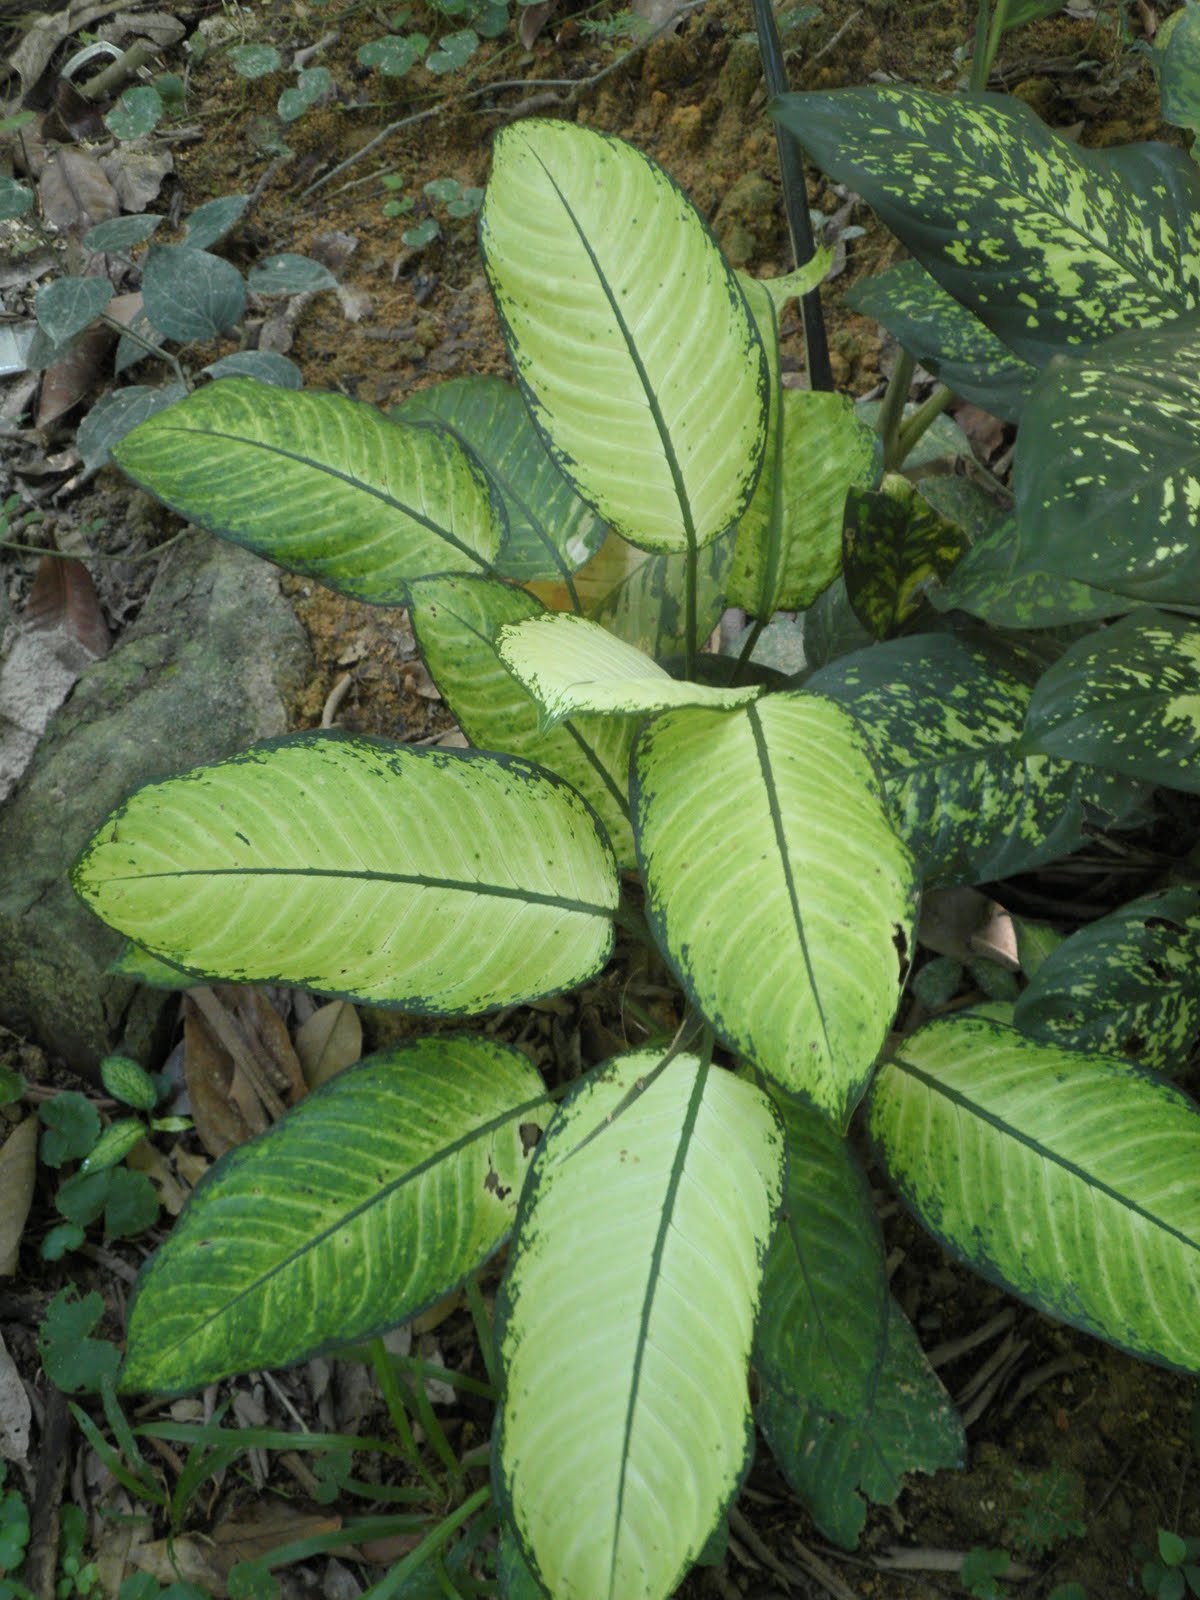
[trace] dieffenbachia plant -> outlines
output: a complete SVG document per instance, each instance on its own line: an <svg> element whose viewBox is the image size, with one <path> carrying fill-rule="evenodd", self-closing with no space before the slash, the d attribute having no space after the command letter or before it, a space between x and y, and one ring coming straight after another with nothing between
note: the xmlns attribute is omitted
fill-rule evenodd
<svg viewBox="0 0 1200 1600"><path fill-rule="evenodd" d="M476 1031L421 1038L341 1074L212 1169L143 1273L130 1312L122 1388L173 1392L357 1342L415 1315L512 1240L495 1316L501 1391L492 1453L503 1593L566 1600L662 1600L716 1538L750 1460L754 1366L760 1428L825 1533L852 1546L870 1500L893 1500L905 1472L958 1463L963 1429L892 1296L871 1194L846 1134L857 1107L884 1172L945 1246L1037 1307L1150 1359L1200 1371L1200 1120L1190 1099L1142 1066L1179 1067L1200 1024L1195 897L1176 891L1044 959L1014 1018L954 1014L888 1038L912 962L918 884L994 880L1072 851L1098 819L1129 813L1152 783L1194 771L1200 660L1193 625L1173 611L1132 611L1129 649L1010 631L1184 598L1194 561L1182 514L1199 496L1192 306L1200 294L1196 179L1186 159L1150 146L1097 158L1053 138L1020 108L883 90L783 99L778 112L825 165L873 201L921 261L899 285L944 331L945 370L1040 422L1021 442L1016 513L972 543L924 481L880 476L878 445L848 400L781 383L777 307L814 280L740 280L672 180L628 144L569 124L527 121L500 134L481 218L480 244L518 384L463 379L413 397L390 418L342 397L221 381L142 424L116 450L123 470L190 520L353 596L408 606L424 656L473 749L421 749L334 733L301 734L139 790L102 826L75 869L75 887L102 917L183 979L287 983L437 1017L470 1017L582 984L608 962L618 927L657 946L682 990L682 1034L602 1063L557 1099L518 1050ZM779 609L802 613L807 668L789 680L754 667L760 635ZM755 620L738 657L700 652L728 597ZM1166 733L1126 703L1154 692Z"/></svg>

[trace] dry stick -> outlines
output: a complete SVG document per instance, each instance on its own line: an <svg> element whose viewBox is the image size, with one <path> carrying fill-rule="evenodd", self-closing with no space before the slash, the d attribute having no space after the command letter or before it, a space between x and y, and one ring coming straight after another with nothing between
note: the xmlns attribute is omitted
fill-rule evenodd
<svg viewBox="0 0 1200 1600"><path fill-rule="evenodd" d="M157 53L156 47L144 40L138 40L79 89L82 96L90 101L98 100L105 97L127 79L135 76Z"/></svg>
<svg viewBox="0 0 1200 1600"><path fill-rule="evenodd" d="M571 104L584 92L603 81L656 39L668 31L683 17L701 9L707 0L690 0L672 12L663 23L602 70L585 78L549 80L527 79L504 80L469 91L462 97L463 101L472 101L510 88L537 89L568 88L571 92L564 97L556 97L556 104ZM446 112L449 102L441 102L388 124L362 148L302 191L299 198L306 199L354 165L396 132ZM503 113L511 117L520 114L525 101Z"/></svg>

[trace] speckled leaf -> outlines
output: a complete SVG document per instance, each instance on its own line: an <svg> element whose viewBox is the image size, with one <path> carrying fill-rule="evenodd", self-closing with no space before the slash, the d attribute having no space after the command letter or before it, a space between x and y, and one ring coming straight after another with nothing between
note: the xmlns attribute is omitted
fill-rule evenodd
<svg viewBox="0 0 1200 1600"><path fill-rule="evenodd" d="M1151 57L1159 82L1163 121L1195 131L1200 128L1200 6L1193 0L1185 0L1184 8L1162 22L1156 35Z"/></svg>
<svg viewBox="0 0 1200 1600"><path fill-rule="evenodd" d="M781 96L771 110L829 175L864 197L944 289L981 319L1017 355L1038 366L1058 351L1089 347L1123 329L1146 329L1175 318L1200 303L1200 173L1183 152L1159 143L1141 143L1106 151L1086 150L1046 128L1029 106L1010 96L984 94L960 97L890 86Z"/></svg>
<svg viewBox="0 0 1200 1600"><path fill-rule="evenodd" d="M781 1097L778 1104L787 1136L788 1162L783 1215L768 1256L754 1350L754 1366L771 1385L844 1417L859 1416L874 1391L885 1351L888 1295L882 1235L869 1188L846 1139L808 1107Z"/></svg>
<svg viewBox="0 0 1200 1600"><path fill-rule="evenodd" d="M838 573L841 556L841 514L848 486L873 487L878 480L881 456L878 436L845 396L782 387L780 383L777 308L768 284L738 274L767 354L769 378L769 422L763 469L750 504L740 520L727 597L730 604L742 605L755 617L769 618L776 610L806 608Z"/></svg>
<svg viewBox="0 0 1200 1600"><path fill-rule="evenodd" d="M734 712L669 711L648 724L635 745L631 794L638 854L647 888L647 910L655 935L692 1000L730 1046L780 1086L814 1105L838 1127L844 1127L865 1086L895 1010L911 946L916 886L911 860L890 825L868 746L852 719L831 701L806 693L781 693Z"/></svg>
<svg viewBox="0 0 1200 1600"><path fill-rule="evenodd" d="M1179 789L1200 792L1200 623L1175 614L1140 608L1104 630L1092 633L1072 644L1038 682L1030 704L1023 743L1027 749L1081 761Z"/></svg>
<svg viewBox="0 0 1200 1600"><path fill-rule="evenodd" d="M504 1384L492 1462L497 1499L540 1583L557 1600L665 1600L701 1553L741 1484L753 1437L746 1378L764 1261L780 1199L785 1142L771 1103L757 1087L687 1054L668 1060L648 1051L616 1058L585 1078L560 1109L538 1151L522 1200L509 1264L497 1303L497 1329Z"/></svg>
<svg viewBox="0 0 1200 1600"><path fill-rule="evenodd" d="M596 623L572 613L559 612L504 626L497 637L499 657L517 680L534 696L542 711L543 724L548 727L579 714L638 716L674 707L695 706L730 710L759 697L759 686L723 687L673 678L649 656L622 641Z"/></svg>
<svg viewBox="0 0 1200 1600"><path fill-rule="evenodd" d="M501 130L493 148L493 166L480 219L480 244L513 366L535 422L577 492L622 536L646 549L665 552L695 551L731 527L751 500L765 445L767 371L763 349L737 282L695 209L662 169L625 142L568 122L530 119Z"/></svg>
<svg viewBox="0 0 1200 1600"><path fill-rule="evenodd" d="M889 1177L918 1218L953 1255L1037 1308L1148 1360L1194 1372L1200 1365L1200 1107L1164 1081L1121 1059L1061 1049L984 1018L961 1016L931 1023L907 1037L874 1081L868 1102L868 1130Z"/></svg>
<svg viewBox="0 0 1200 1600"><path fill-rule="evenodd" d="M855 716L874 747L897 829L913 853L927 884L975 883L1001 878L1068 853L1081 843L1092 805L1118 815L1130 802L1130 785L1087 767L1044 756L1022 754L1019 742L1032 687L1041 665L1029 653L980 636L969 641L945 632L901 638L844 656L810 677L806 687L839 703Z"/></svg>
<svg viewBox="0 0 1200 1600"><path fill-rule="evenodd" d="M450 1291L494 1252L511 1228L532 1148L529 1128L548 1123L552 1110L538 1075L522 1052L479 1036L457 1035L424 1040L375 1055L330 1079L261 1135L226 1154L193 1192L172 1232L141 1273L129 1314L126 1354L119 1385L123 1390L179 1391L261 1367L277 1367L381 1333Z"/></svg>
<svg viewBox="0 0 1200 1600"><path fill-rule="evenodd" d="M962 1420L926 1359L912 1329L895 1300L887 1296L887 1345L878 1378L861 1410L844 1417L764 1382L756 1418L786 1479L805 1504L823 1534L845 1549L855 1548L866 1518L866 1500L888 1506L896 1500L907 1472L961 1467L966 1456Z"/></svg>
<svg viewBox="0 0 1200 1600"><path fill-rule="evenodd" d="M846 496L842 540L842 566L851 605L862 623L876 639L886 639L916 613L930 584L947 577L968 546L966 537L956 525L943 518L904 476L889 473L878 491L851 488Z"/></svg>
<svg viewBox="0 0 1200 1600"><path fill-rule="evenodd" d="M1031 629L1096 620L1126 611L1133 602L1060 573L1052 573L1022 565L1022 552L1015 518L1009 517L973 544L940 587L930 589L930 602L940 611L964 610L1000 628Z"/></svg>
<svg viewBox="0 0 1200 1600"><path fill-rule="evenodd" d="M431 424L406 425L389 421L367 405L328 393L293 392L242 377L211 383L126 436L113 452L118 464L134 481L196 524L355 597L379 603L403 602L411 580L436 573L488 570L500 545L505 515L482 470L447 430Z"/></svg>
<svg viewBox="0 0 1200 1600"><path fill-rule="evenodd" d="M481 461L507 512L507 526L495 564L497 573L523 583L535 579L561 579L569 586L569 576L598 549L605 531L602 521L577 496L552 459L515 387L498 377L478 376L450 380L415 392L393 411L393 416L409 420L435 420L451 428Z"/></svg>
<svg viewBox="0 0 1200 1600"><path fill-rule="evenodd" d="M1023 566L1034 566L1139 600L1200 604L1200 546L1194 534L1200 510L1200 317L1190 316L1167 327L1119 335L1088 355L1061 359L1043 375L1026 407L1013 468Z"/></svg>
<svg viewBox="0 0 1200 1600"><path fill-rule="evenodd" d="M177 990L189 987L195 980L182 969L157 957L142 949L130 941L125 941L117 957L107 970L111 975L131 978L149 987Z"/></svg>
<svg viewBox="0 0 1200 1600"><path fill-rule="evenodd" d="M860 282L847 292L846 303L854 310L879 322L920 364L960 396L1005 421L1017 422L1036 376L1036 369L1018 357L980 320L950 295L917 261L906 261Z"/></svg>
<svg viewBox="0 0 1200 1600"><path fill-rule="evenodd" d="M650 554L610 532L595 555L574 575L573 584L583 613L620 638L658 660L683 655L685 638L684 593L686 555ZM732 530L705 547L699 554L697 566L697 625L694 643L698 647L714 629L723 609L735 535ZM535 582L528 586L551 610L573 609L570 595L562 584L549 585Z"/></svg>
<svg viewBox="0 0 1200 1600"><path fill-rule="evenodd" d="M1194 1056L1200 1034L1200 891L1178 886L1139 898L1073 933L1049 952L1017 1003L1013 1022L1026 1033L1071 1048L1125 1056L1141 1065L1171 1075L1179 1074Z"/></svg>
<svg viewBox="0 0 1200 1600"><path fill-rule="evenodd" d="M622 868L635 864L628 810L628 758L638 725L623 719L581 716L544 730L536 700L510 675L497 654L496 637L501 627L544 614L539 601L523 591L487 578L426 579L412 585L410 614L424 660L467 737L479 748L504 751L539 763L571 784L598 812Z"/></svg>
<svg viewBox="0 0 1200 1600"><path fill-rule="evenodd" d="M591 811L565 783L527 762L483 752L425 749L336 734L303 734L261 745L226 761L141 787L104 822L71 873L75 889L97 915L143 947L201 977L288 984L425 1014L458 1015L527 1000L577 984L600 969L610 954L618 883L613 857Z"/></svg>

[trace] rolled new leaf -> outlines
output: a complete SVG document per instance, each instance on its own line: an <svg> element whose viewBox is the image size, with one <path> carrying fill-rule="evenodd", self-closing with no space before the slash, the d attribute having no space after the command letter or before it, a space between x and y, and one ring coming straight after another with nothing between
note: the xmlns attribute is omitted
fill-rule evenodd
<svg viewBox="0 0 1200 1600"><path fill-rule="evenodd" d="M895 1010L908 965L917 890L912 861L890 822L868 745L851 717L827 699L788 692L727 713L691 709L664 713L647 725L634 749L632 790L635 838L648 893L647 910L658 941L695 1004L728 1043L781 1087L800 1096L842 1128L863 1091Z"/></svg>
<svg viewBox="0 0 1200 1600"><path fill-rule="evenodd" d="M498 1497L533 1572L554 1600L665 1600L704 1547L741 1483L752 1439L746 1378L764 1254L775 1223L784 1157L782 1133L768 1098L752 1085L686 1054L664 1062L657 1052L641 1052L609 1062L585 1079L560 1110L543 1142L521 1206L514 1247L496 1310L504 1386L493 1467Z"/></svg>
<svg viewBox="0 0 1200 1600"><path fill-rule="evenodd" d="M261 745L241 756L139 789L105 822L72 871L75 889L99 916L147 950L197 976L254 982L279 982L427 1014L462 1014L527 1000L575 985L601 968L610 953L618 884L611 850L588 806L560 779L526 762L485 752L424 750L355 737L311 733Z"/></svg>
<svg viewBox="0 0 1200 1600"><path fill-rule="evenodd" d="M502 130L495 141L492 172L480 218L481 247L510 357L535 423L578 493L622 536L644 548L663 552L695 551L729 528L748 504L759 471L766 431L766 367L762 346L736 279L693 206L661 168L624 141L565 122L531 119Z"/></svg>
<svg viewBox="0 0 1200 1600"><path fill-rule="evenodd" d="M918 1218L957 1258L1039 1309L1147 1360L1192 1372L1200 1369L1200 1108L1179 1090L1119 1058L1062 1049L981 1017L965 1016L933 1022L909 1036L875 1080L868 1103L868 1129L889 1177Z"/></svg>
<svg viewBox="0 0 1200 1600"><path fill-rule="evenodd" d="M730 709L751 702L761 692L758 686L727 688L674 679L651 658L593 622L571 613L553 613L501 628L497 643L501 660L540 704L547 727L578 713L627 716L640 715L673 707L690 706Z"/></svg>
<svg viewBox="0 0 1200 1600"><path fill-rule="evenodd" d="M861 195L950 295L976 315L1017 355L1039 367L1057 352L1092 346L1120 330L1153 327L1184 314L1200 300L1200 174L1182 151L1153 142L1102 151L1086 150L1046 128L1029 106L1009 96L982 94L960 97L890 86L780 96L771 109L826 172Z"/></svg>
<svg viewBox="0 0 1200 1600"><path fill-rule="evenodd" d="M491 1254L509 1233L538 1128L546 1124L551 1110L537 1073L520 1052L478 1036L446 1036L378 1054L331 1079L262 1135L225 1155L197 1186L167 1240L143 1269L131 1304L120 1388L177 1392L261 1367L279 1367L381 1333L450 1291Z"/></svg>
<svg viewBox="0 0 1200 1600"><path fill-rule="evenodd" d="M546 728L537 701L505 668L497 649L497 636L504 627L545 615L539 602L528 593L493 579L459 576L418 581L411 587L410 614L423 658L463 731L476 747L504 752L537 762L568 782L591 804L604 826L622 869L635 864L628 801L629 754L637 728L630 720L582 715Z"/></svg>
<svg viewBox="0 0 1200 1600"><path fill-rule="evenodd" d="M404 603L410 581L433 573L489 571L501 543L505 515L482 470L454 436L440 426L392 423L368 406L336 395L291 391L235 377L208 385L126 435L113 456L129 477L193 523L356 598L379 603Z"/></svg>

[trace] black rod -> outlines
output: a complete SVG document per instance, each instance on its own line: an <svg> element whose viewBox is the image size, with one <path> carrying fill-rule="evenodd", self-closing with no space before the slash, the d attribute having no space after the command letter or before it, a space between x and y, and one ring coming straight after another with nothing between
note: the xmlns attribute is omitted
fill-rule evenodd
<svg viewBox="0 0 1200 1600"><path fill-rule="evenodd" d="M775 136L785 209L795 265L803 266L814 256L815 249L800 147L792 135L776 121ZM834 386L818 287L800 297L810 385L813 390L833 391ZM751 0L767 91L771 98L787 92L788 88L780 39L770 0Z"/></svg>

